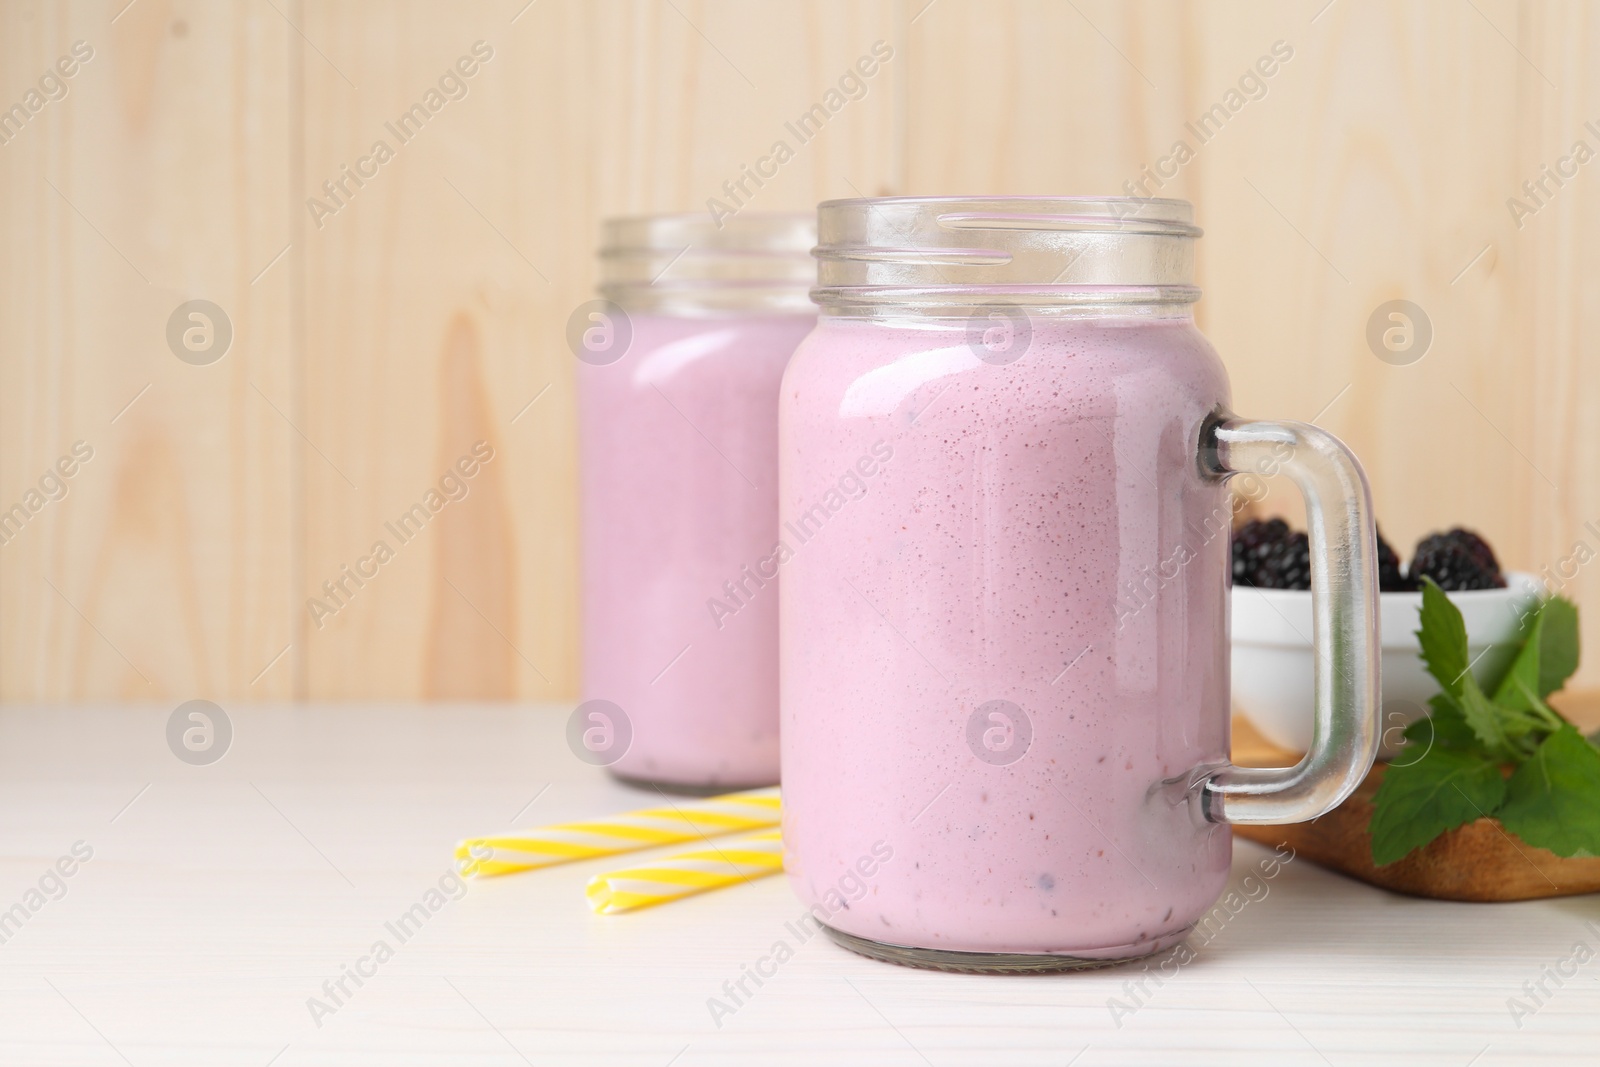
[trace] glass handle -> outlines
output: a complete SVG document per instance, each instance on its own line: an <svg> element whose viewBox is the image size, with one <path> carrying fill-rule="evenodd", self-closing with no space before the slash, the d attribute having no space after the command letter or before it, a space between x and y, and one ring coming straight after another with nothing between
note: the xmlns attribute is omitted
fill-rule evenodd
<svg viewBox="0 0 1600 1067"><path fill-rule="evenodd" d="M1364 779L1376 758L1380 737L1381 686L1375 527L1368 483L1356 458L1337 437L1305 423L1245 420L1223 413L1208 422L1200 437L1200 464L1206 475L1223 480L1237 473L1277 469L1294 480L1306 503L1310 554L1314 663L1314 724L1310 752L1293 768L1243 768L1230 765L1197 768L1189 782L1189 797L1206 821L1217 823L1274 824L1308 821L1337 806Z"/></svg>

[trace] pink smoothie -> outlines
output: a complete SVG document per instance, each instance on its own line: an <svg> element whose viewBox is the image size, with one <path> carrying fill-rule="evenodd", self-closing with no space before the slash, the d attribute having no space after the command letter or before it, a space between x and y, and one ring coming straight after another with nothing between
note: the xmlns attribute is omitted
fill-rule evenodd
<svg viewBox="0 0 1600 1067"><path fill-rule="evenodd" d="M1199 476L1193 452L1203 419L1229 396L1222 364L1189 318L1034 317L1031 347L1011 365L982 363L967 346L962 328L824 318L789 363L780 409L781 517L792 524L811 514L810 536L783 567L781 671L785 863L794 889L823 921L847 933L894 945L968 951L1126 957L1173 942L1217 899L1227 876L1232 842L1227 827L1202 825L1160 783L1228 755L1227 567L1230 513L1224 488ZM973 711L992 701L1008 701L1026 716L1032 739L1011 763L981 759L969 741ZM814 506L875 448L874 474L819 521ZM1005 749L1025 732L984 716L981 730Z"/></svg>
<svg viewBox="0 0 1600 1067"><path fill-rule="evenodd" d="M816 321L810 316L695 318L634 315L632 342L623 358L610 365L578 364L583 546L583 695L618 704L632 724L632 745L610 769L628 777L694 787L768 785L778 780L777 703L777 591L772 581L746 577L777 541L776 406L780 379L791 352Z"/></svg>

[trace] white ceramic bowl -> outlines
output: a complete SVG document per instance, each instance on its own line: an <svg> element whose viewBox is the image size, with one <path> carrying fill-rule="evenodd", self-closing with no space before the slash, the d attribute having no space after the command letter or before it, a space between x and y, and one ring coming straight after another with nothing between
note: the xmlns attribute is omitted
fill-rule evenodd
<svg viewBox="0 0 1600 1067"><path fill-rule="evenodd" d="M1310 746L1313 718L1313 667L1311 594L1307 591L1234 587L1232 591L1232 698L1235 709L1247 717L1266 739L1285 749L1304 753ZM1416 631L1420 625L1421 592L1381 592L1379 622L1382 653L1383 755L1390 755L1400 746L1402 728L1428 712L1428 700L1439 688L1420 660ZM1474 674L1480 681L1496 676L1506 667L1518 644L1523 615L1538 599L1543 587L1534 575L1510 571L1505 589L1448 593L1463 615Z"/></svg>

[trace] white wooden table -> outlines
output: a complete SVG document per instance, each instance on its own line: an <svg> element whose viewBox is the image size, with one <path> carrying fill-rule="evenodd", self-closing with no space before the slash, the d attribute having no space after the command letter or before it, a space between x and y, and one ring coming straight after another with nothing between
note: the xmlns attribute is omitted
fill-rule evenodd
<svg viewBox="0 0 1600 1067"><path fill-rule="evenodd" d="M474 883L401 944L386 926L438 885L458 836L635 808L644 798L570 756L562 739L566 708L329 706L228 708L235 733L226 757L207 767L181 763L166 747L167 706L0 710L0 910L22 903L27 920L0 929L0 1064L207 1065L597 1064L647 1067L770 1064L1383 1064L1600 1063L1600 959L1562 966L1573 973L1519 1027L1507 1003L1584 943L1600 952L1600 898L1492 906L1425 902L1391 895L1295 861L1202 948L1193 962L1114 1020L1109 1000L1133 1003L1128 969L1044 977L959 976L902 969L859 958L814 937L733 1016L714 1024L706 1002L782 938L801 908L781 877L632 915L597 918L586 909L581 886L606 860ZM314 1021L307 1002L382 939L396 948L331 1014ZM93 854L58 883L46 874L81 841ZM1235 883L1267 853L1243 841L1236 848Z"/></svg>

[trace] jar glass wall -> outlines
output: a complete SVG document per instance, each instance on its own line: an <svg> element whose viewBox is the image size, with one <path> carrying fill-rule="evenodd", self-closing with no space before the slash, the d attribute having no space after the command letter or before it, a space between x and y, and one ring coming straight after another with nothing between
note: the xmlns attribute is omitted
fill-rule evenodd
<svg viewBox="0 0 1600 1067"><path fill-rule="evenodd" d="M688 791L712 792L777 782L777 479L776 406L780 379L793 348L816 321L806 293L814 278L814 220L808 215L740 215L717 227L704 216L665 216L610 220L604 229L602 300L575 324L579 394L583 552L583 706L597 715L593 758L621 777Z"/></svg>

